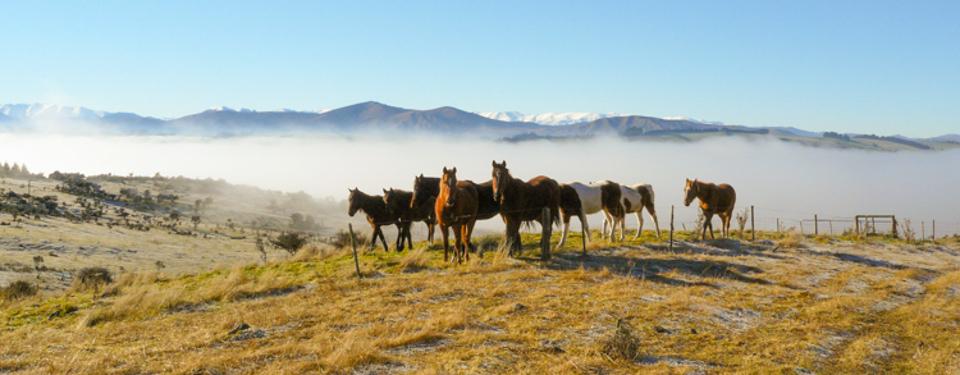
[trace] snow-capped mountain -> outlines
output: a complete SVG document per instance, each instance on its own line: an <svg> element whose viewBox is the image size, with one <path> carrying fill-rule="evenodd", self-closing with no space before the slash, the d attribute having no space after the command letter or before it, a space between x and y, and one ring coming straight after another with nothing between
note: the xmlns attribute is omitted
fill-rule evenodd
<svg viewBox="0 0 960 375"><path fill-rule="evenodd" d="M478 112L477 114L484 117L501 121L514 122L528 122L543 125L559 126L590 122L605 118L623 116L625 114L613 113L571 112L552 112L537 114L524 114L520 112L512 111L504 112Z"/></svg>
<svg viewBox="0 0 960 375"><path fill-rule="evenodd" d="M88 121L94 121L102 118L107 113L100 111L96 111L83 107L65 106L59 105L34 103L36 104L7 104L0 106L0 113L9 119L17 121L29 121L45 119L74 119Z"/></svg>

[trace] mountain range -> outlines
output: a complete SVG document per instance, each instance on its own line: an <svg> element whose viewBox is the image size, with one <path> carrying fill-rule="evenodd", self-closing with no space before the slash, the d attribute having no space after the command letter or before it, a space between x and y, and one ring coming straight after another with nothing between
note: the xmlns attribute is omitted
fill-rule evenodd
<svg viewBox="0 0 960 375"><path fill-rule="evenodd" d="M528 115L517 112L491 112L473 113L449 106L426 110L405 109L371 101L325 111L297 111L293 110L261 111L222 107L176 118L165 119L124 112L106 112L86 108L43 104L9 104L0 106L0 129L28 130L55 123L61 131L77 123L76 132L88 131L91 124L99 131L124 134L232 136L268 134L293 135L309 132L354 135L365 133L402 134L467 135L510 142L574 139L604 135L612 135L629 139L691 141L717 136L773 137L782 141L814 146L887 150L912 149L938 149L960 147L960 135L950 134L932 138L918 139L899 136L884 136L808 131L791 127L754 127L703 122L684 118L663 118L612 113L562 112Z"/></svg>

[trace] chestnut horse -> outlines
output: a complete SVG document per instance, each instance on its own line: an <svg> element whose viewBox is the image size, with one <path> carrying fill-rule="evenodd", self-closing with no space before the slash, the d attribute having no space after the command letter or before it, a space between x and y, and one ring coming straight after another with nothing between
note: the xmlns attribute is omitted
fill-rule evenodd
<svg viewBox="0 0 960 375"><path fill-rule="evenodd" d="M390 189L384 189L383 201L391 211L398 216L403 228L403 232L400 236L400 250L404 248L404 239L412 250L413 247L412 238L410 231L410 227L413 222L422 221L427 225L428 233L428 243L433 241L435 223L436 223L434 207L435 198L430 199L419 206L411 204L415 193L411 192L392 188Z"/></svg>
<svg viewBox="0 0 960 375"><path fill-rule="evenodd" d="M605 216L622 217L622 209L620 205L620 189L617 183L605 180L585 184L578 182L573 182L561 185L561 213L563 225L562 235L557 247L561 247L565 242L569 229L570 217L577 216L589 241L590 231L586 216L604 211ZM579 207L571 207L570 189L574 192L579 202Z"/></svg>
<svg viewBox="0 0 960 375"><path fill-rule="evenodd" d="M712 218L714 214L720 216L722 223L722 235L724 238L728 236L730 223L735 205L736 195L734 188L727 184L717 184L702 182L695 180L686 179L684 191L685 195L684 202L685 206L689 206L695 198L700 199L700 207L704 216L704 222L701 236L701 240L705 239L706 232L708 227L711 235L711 239L715 238L713 233Z"/></svg>
<svg viewBox="0 0 960 375"><path fill-rule="evenodd" d="M440 177L426 177L422 174L416 177L415 176L413 195L411 206L419 206L428 203L433 207L435 201L439 193ZM478 207L477 220L483 220L489 219L499 214L499 204L493 198L492 181L488 181L480 184L475 184L478 194Z"/></svg>
<svg viewBox="0 0 960 375"><path fill-rule="evenodd" d="M519 254L522 248L519 231L521 224L537 221L543 226L554 224L559 225L561 217L559 211L561 196L560 185L553 179L543 176L537 176L526 182L511 176L505 161L499 164L493 161L492 166L493 194L500 207L500 213L506 225L505 236L505 244L509 250L509 255ZM545 207L550 210L552 223L542 223L542 211Z"/></svg>
<svg viewBox="0 0 960 375"><path fill-rule="evenodd" d="M456 176L457 168L448 169L444 166L439 185L439 195L436 199L435 206L435 214L439 222L444 248L444 260L447 261L449 248L447 227L453 227L455 238L455 247L454 256L458 263L462 263L464 259L469 260L468 249L472 251L471 237L477 217L478 203L478 194L475 183L467 180L458 181Z"/></svg>
<svg viewBox="0 0 960 375"><path fill-rule="evenodd" d="M362 211L366 214L367 220L373 230L371 237L370 246L371 250L375 245L378 238L381 240L385 251L389 251L381 226L386 225L397 225L398 229L398 247L399 245L399 234L403 232L397 216L392 211L388 209L381 196L373 196L363 193L358 188L349 189L349 207L348 212L349 216L353 217L357 211Z"/></svg>

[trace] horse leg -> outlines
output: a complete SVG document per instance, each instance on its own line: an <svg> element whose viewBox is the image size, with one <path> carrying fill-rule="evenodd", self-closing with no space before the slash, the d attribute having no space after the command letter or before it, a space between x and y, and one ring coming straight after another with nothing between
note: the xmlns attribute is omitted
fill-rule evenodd
<svg viewBox="0 0 960 375"><path fill-rule="evenodd" d="M404 225L401 221L396 224L397 228L397 237L395 243L395 248L398 253L403 250L404 239L405 233L404 229Z"/></svg>
<svg viewBox="0 0 960 375"><path fill-rule="evenodd" d="M656 231L657 233L657 238L659 239L661 238L661 234L660 230L657 216L653 207L651 207L653 206L647 207L647 212L654 222Z"/></svg>
<svg viewBox="0 0 960 375"><path fill-rule="evenodd" d="M565 211L562 215L563 226L560 241L558 242L557 249L561 248L565 242L568 232L570 221L571 215L566 212Z"/></svg>
<svg viewBox="0 0 960 375"><path fill-rule="evenodd" d="M449 247L448 237L449 235L448 230L448 226L441 224L440 227L443 248L444 250L444 262L449 261L448 257Z"/></svg>
<svg viewBox="0 0 960 375"><path fill-rule="evenodd" d="M641 235L644 222L643 219L642 214L642 210L639 210L636 212L636 216L638 224L637 231L635 235L634 240L638 240Z"/></svg>
<svg viewBox="0 0 960 375"><path fill-rule="evenodd" d="M701 241L705 241L706 239L706 232L710 222L709 218L713 215L712 214L704 213L704 217L703 221L701 225L702 229L701 236Z"/></svg>
<svg viewBox="0 0 960 375"><path fill-rule="evenodd" d="M466 241L471 251L477 251L476 246L472 242L472 234L476 221L475 219L468 221L467 228ZM478 257L482 258L482 253L478 253ZM468 259L469 261L469 255L467 255Z"/></svg>
<svg viewBox="0 0 960 375"><path fill-rule="evenodd" d="M368 250L373 250L375 247L379 237L380 228L376 225L371 225L373 230L370 242L368 246Z"/></svg>
<svg viewBox="0 0 960 375"><path fill-rule="evenodd" d="M589 243L590 239L590 231L588 221L585 213L581 212L579 215L579 219L581 223L584 240Z"/></svg>
<svg viewBox="0 0 960 375"><path fill-rule="evenodd" d="M385 252L388 252L389 251L386 239L385 240L385 235L383 230L382 227L378 227L379 235L381 241L384 248Z"/></svg>
<svg viewBox="0 0 960 375"><path fill-rule="evenodd" d="M462 257L463 245L462 240L463 242L462 229L463 225L459 224L454 224L453 228L455 239L454 259L458 263L462 263Z"/></svg>
<svg viewBox="0 0 960 375"><path fill-rule="evenodd" d="M620 229L620 233L619 242L623 242L625 239L625 214L624 217L620 218L620 226L619 224Z"/></svg>
<svg viewBox="0 0 960 375"><path fill-rule="evenodd" d="M710 228L710 239L713 240L717 239L713 234L713 214L710 214L710 215L707 220L707 224Z"/></svg>
<svg viewBox="0 0 960 375"><path fill-rule="evenodd" d="M432 245L434 240L434 236L435 224L432 220L428 219L425 223L426 223L428 230L428 243Z"/></svg>
<svg viewBox="0 0 960 375"><path fill-rule="evenodd" d="M407 241L407 247L412 250L413 248L412 234L412 230L411 230L413 222L411 222L406 225L405 231L406 229Z"/></svg>
<svg viewBox="0 0 960 375"><path fill-rule="evenodd" d="M611 215L607 212L605 210L604 215L604 219L602 225L601 239L604 240L607 238L607 232L608 222L612 220Z"/></svg>
<svg viewBox="0 0 960 375"><path fill-rule="evenodd" d="M521 238L519 232L519 228L522 223L518 220L511 220L507 226L507 235L509 239L510 254L514 256L519 256L522 251L522 247Z"/></svg>

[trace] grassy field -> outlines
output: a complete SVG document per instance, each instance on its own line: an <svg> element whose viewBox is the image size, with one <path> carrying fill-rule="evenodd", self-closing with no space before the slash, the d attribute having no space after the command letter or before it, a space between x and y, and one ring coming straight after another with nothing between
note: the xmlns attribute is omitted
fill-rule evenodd
<svg viewBox="0 0 960 375"><path fill-rule="evenodd" d="M685 233L672 251L648 232L639 240L620 244L592 241L588 258L579 258L579 248L564 249L548 262L539 261L535 235L526 235L524 256L515 259L495 250L497 237L478 238L487 253L459 266L444 263L441 251L421 245L405 253L364 252L359 259L364 278L357 281L350 251L311 245L292 257L272 259L268 264L225 267L218 270L175 276L161 270L121 273L112 284L94 289L74 288L3 303L0 314L0 373L359 373L709 373L957 373L960 368L960 245L956 239L918 245L897 240L814 237L761 233L757 243L733 241L689 242Z"/></svg>

